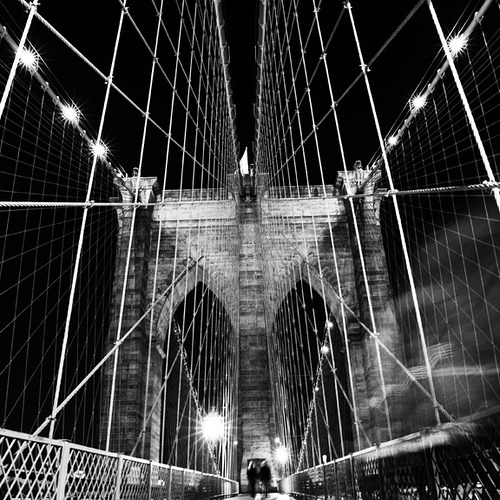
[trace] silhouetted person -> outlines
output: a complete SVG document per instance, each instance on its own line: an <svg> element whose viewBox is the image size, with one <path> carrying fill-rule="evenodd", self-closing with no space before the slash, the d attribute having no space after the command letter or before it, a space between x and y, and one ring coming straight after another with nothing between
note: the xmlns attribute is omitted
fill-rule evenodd
<svg viewBox="0 0 500 500"><path fill-rule="evenodd" d="M256 489L255 489L258 472L255 464L252 460L250 462L247 469L247 475L248 481L250 488L250 492L253 499L256 495Z"/></svg>
<svg viewBox="0 0 500 500"><path fill-rule="evenodd" d="M262 485L263 489L264 497L267 497L269 491L269 487L271 479L271 472L270 468L267 463L267 461L263 461L261 465L260 474L260 478Z"/></svg>

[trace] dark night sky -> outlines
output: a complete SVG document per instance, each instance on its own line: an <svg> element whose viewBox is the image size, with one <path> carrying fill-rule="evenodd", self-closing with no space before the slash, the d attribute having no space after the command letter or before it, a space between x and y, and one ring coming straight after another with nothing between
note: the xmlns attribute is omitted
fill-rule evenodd
<svg viewBox="0 0 500 500"><path fill-rule="evenodd" d="M230 48L231 80L233 88L233 97L236 107L236 125L242 153L245 147L250 147L253 138L254 128L253 104L255 99L256 87L256 66L250 62L255 60L255 47L257 43L258 32L259 0L232 0L224 2L224 9L226 20L226 34Z"/></svg>
<svg viewBox="0 0 500 500"><path fill-rule="evenodd" d="M396 121L402 109L407 109L408 100L439 51L439 41L431 22L425 2L409 24L397 35L371 69L370 76L383 133ZM223 5L227 38L230 48L230 63L231 83L236 111L236 124L241 153L252 144L255 129L253 108L256 91L256 46L258 34L259 0L225 0ZM38 11L104 73L108 72L119 10L119 1L90 0L75 14L71 13L58 2L42 2ZM102 80L89 75L88 68L82 67L85 72L79 73L78 62L67 64L76 58L35 21L29 38L39 49L53 74L47 76L48 81L57 81L77 103L83 103L83 112L92 124L98 124L99 106L104 95ZM370 0L353 0L352 2L365 59L369 61L403 21L417 1L404 1L374 2ZM378 147L364 84L360 80L346 98L339 112L347 149L354 151L349 156L350 160L360 158L365 166ZM347 23L343 23L345 31L329 49L330 66L336 83L336 95L341 94L359 71L359 62L353 53L353 39ZM119 108L114 121L108 122L106 132L116 146L114 150L118 157L131 157L136 146L129 138L123 124L125 120ZM464 8L477 6L477 0L443 0L435 4L446 32L452 31ZM342 0L323 0L321 12L324 33L330 32L342 7ZM118 64L127 67L124 84L129 87L133 85L138 68L136 64L127 65L122 56ZM21 28L26 16L20 4L13 0L9 8ZM128 4L133 15L140 17L142 12L139 3L131 0ZM302 0L297 3L309 9L310 0ZM127 171L133 167L124 164ZM136 129L135 136L140 135Z"/></svg>

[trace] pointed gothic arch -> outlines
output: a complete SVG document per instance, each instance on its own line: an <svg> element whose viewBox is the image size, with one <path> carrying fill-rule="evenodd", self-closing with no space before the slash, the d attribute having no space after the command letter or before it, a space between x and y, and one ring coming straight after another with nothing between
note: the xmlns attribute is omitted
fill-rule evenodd
<svg viewBox="0 0 500 500"><path fill-rule="evenodd" d="M325 278L321 276L317 269L305 259L296 263L289 273L294 276L295 280L285 280L287 287L279 290L280 294L272 304L274 306L270 313L271 324L273 323L279 307L285 298L299 281L303 281L309 285L313 291L317 293L324 301L332 317L334 318L338 325L342 325L342 302L337 291L332 283ZM333 274L332 280L336 278Z"/></svg>
<svg viewBox="0 0 500 500"><path fill-rule="evenodd" d="M197 263L187 271L176 283L171 292L164 297L157 305L154 323L154 331L156 331L156 340L159 345L163 345L168 331L168 326L175 312L179 306L185 299L186 296L194 290L199 283L203 283L215 296L221 303L226 311L230 311L231 307L227 300L226 294L218 292L210 271L205 267Z"/></svg>
<svg viewBox="0 0 500 500"><path fill-rule="evenodd" d="M213 457L209 457L210 453L200 433L200 412L205 416L213 407L220 411L226 406L231 407L229 402L211 400L211 387L215 379L220 381L228 370L226 365L233 359L230 353L230 347L235 353L234 328L226 305L214 286L214 282L200 264L189 269L175 285L169 294L163 299L153 328L157 350L163 359L156 366L156 371L151 380L149 391L153 396L163 391L161 403L155 411L156 415L149 434L157 436L155 444L160 460L166 463L174 463L185 468L204 469ZM213 354L222 350L218 342L222 342L225 347L224 354L220 359ZM221 322L214 321L208 326L208 320L216 316L223 318ZM211 360L213 355L214 363L208 367L207 359ZM206 375L209 382L201 382ZM207 329L204 333L200 332L203 328ZM203 301L205 306L198 307ZM214 308L217 312L212 315Z"/></svg>

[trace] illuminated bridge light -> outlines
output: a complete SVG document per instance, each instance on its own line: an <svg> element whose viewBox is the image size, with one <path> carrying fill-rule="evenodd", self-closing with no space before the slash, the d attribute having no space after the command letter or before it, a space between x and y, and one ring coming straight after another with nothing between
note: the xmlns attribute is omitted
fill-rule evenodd
<svg viewBox="0 0 500 500"><path fill-rule="evenodd" d="M222 438L224 434L224 422L223 417L213 410L203 418L202 425L202 433L206 440L212 442L216 441Z"/></svg>
<svg viewBox="0 0 500 500"><path fill-rule="evenodd" d="M423 108L426 104L427 100L425 96L421 95L414 97L412 101L412 105L413 109L417 110Z"/></svg>
<svg viewBox="0 0 500 500"><path fill-rule="evenodd" d="M280 463L284 463L288 461L289 456L287 448L284 446L279 446L275 451L275 457L276 461Z"/></svg>
<svg viewBox="0 0 500 500"><path fill-rule="evenodd" d="M457 55L466 49L467 44L468 40L466 36L463 34L455 36L448 43L449 48L453 56Z"/></svg>
<svg viewBox="0 0 500 500"><path fill-rule="evenodd" d="M108 148L101 142L96 142L92 143L91 148L92 154L96 157L100 159L104 159L107 155L108 151Z"/></svg>
<svg viewBox="0 0 500 500"><path fill-rule="evenodd" d="M397 136L393 135L394 136L389 137L388 142L389 145L393 146L397 144L398 143L398 139Z"/></svg>
<svg viewBox="0 0 500 500"><path fill-rule="evenodd" d="M69 124L75 125L79 123L81 113L80 112L76 106L72 105L63 105L61 109L61 113L63 118L66 123L71 123ZM95 150L94 153L95 155Z"/></svg>
<svg viewBox="0 0 500 500"><path fill-rule="evenodd" d="M38 67L39 56L33 49L23 48L20 53L20 58L19 60L22 65L31 72L36 71Z"/></svg>

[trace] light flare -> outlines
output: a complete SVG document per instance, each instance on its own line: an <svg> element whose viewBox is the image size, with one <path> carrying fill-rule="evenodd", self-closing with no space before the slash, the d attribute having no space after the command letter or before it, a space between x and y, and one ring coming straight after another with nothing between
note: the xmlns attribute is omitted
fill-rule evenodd
<svg viewBox="0 0 500 500"><path fill-rule="evenodd" d="M61 113L63 118L66 123L69 123L75 125L79 122L81 114L77 107L73 105L63 105L61 109Z"/></svg>
<svg viewBox="0 0 500 500"><path fill-rule="evenodd" d="M107 156L108 152L108 148L101 142L96 142L92 143L91 148L92 154L96 157L100 159L104 159Z"/></svg>
<svg viewBox="0 0 500 500"><path fill-rule="evenodd" d="M412 106L414 110L422 109L426 104L427 100L425 96L423 95L419 95L415 97L414 97L412 101Z"/></svg>
<svg viewBox="0 0 500 500"><path fill-rule="evenodd" d="M37 53L33 49L27 48L23 48L20 53L19 58L20 64L22 64L25 68L31 72L36 71L38 67L39 57Z"/></svg>
<svg viewBox="0 0 500 500"><path fill-rule="evenodd" d="M275 458L277 462L281 463L285 463L288 461L289 455L287 448L284 446L279 446L275 451Z"/></svg>
<svg viewBox="0 0 500 500"><path fill-rule="evenodd" d="M466 49L468 40L466 36L463 34L456 36L449 40L448 45L449 48L452 55L455 56L457 55Z"/></svg>
<svg viewBox="0 0 500 500"><path fill-rule="evenodd" d="M203 418L202 425L202 434L208 441L213 442L218 440L222 438L224 434L224 420L214 409Z"/></svg>
<svg viewBox="0 0 500 500"><path fill-rule="evenodd" d="M397 136L393 135L394 136L389 137L388 142L389 145L394 146L398 143L398 139Z"/></svg>

